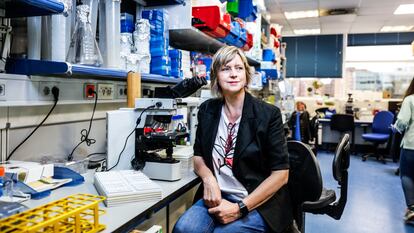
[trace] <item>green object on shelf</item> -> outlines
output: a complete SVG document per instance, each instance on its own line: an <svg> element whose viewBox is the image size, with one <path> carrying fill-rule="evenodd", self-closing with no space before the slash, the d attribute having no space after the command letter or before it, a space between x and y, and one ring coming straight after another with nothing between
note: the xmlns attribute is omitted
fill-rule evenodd
<svg viewBox="0 0 414 233"><path fill-rule="evenodd" d="M235 17L238 16L239 12L239 0L234 0L232 1L228 1L227 4L227 12L233 16Z"/></svg>

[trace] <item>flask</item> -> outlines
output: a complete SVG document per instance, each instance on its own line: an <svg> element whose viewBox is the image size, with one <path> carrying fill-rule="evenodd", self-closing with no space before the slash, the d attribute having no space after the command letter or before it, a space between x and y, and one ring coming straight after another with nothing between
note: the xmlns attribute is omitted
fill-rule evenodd
<svg viewBox="0 0 414 233"><path fill-rule="evenodd" d="M77 16L75 28L74 32L72 35L71 41L68 53L66 58L67 62L75 64L85 65L92 66L101 66L103 62L101 54L97 43L94 36L95 35L92 31L90 22L89 21L89 5L78 5L77 8Z"/></svg>

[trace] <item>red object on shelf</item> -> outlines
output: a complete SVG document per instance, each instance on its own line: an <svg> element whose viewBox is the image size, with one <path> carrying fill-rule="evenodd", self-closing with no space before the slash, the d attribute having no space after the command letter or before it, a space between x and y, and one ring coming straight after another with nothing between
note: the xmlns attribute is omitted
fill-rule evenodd
<svg viewBox="0 0 414 233"><path fill-rule="evenodd" d="M250 50L253 46L253 36L252 34L247 32L247 37L246 44L243 46L243 50L246 51Z"/></svg>
<svg viewBox="0 0 414 233"><path fill-rule="evenodd" d="M231 26L231 16L228 14L223 15L223 18L221 18L220 10L218 6L201 6L199 7L192 7L193 26L199 29L205 33L213 37L222 38L226 36L230 32Z"/></svg>
<svg viewBox="0 0 414 233"><path fill-rule="evenodd" d="M279 48L280 47L280 43L279 40L275 40L274 42L274 46L275 48Z"/></svg>

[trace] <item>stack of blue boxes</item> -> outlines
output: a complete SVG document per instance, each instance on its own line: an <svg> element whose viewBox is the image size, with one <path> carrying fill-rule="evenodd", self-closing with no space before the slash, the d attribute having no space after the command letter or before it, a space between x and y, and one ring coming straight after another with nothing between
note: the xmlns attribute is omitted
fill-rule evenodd
<svg viewBox="0 0 414 233"><path fill-rule="evenodd" d="M169 50L169 55L171 62L171 76L173 76L177 78L183 78L182 63L182 53L180 50L176 49L173 49Z"/></svg>
<svg viewBox="0 0 414 233"><path fill-rule="evenodd" d="M158 74L167 76L171 75L171 67L170 60L168 52L169 41L168 24L168 12L164 9L155 9L153 10L144 10L142 13L142 18L149 20L151 29L150 30L151 35L150 42L150 51L151 55L150 72L153 74Z"/></svg>

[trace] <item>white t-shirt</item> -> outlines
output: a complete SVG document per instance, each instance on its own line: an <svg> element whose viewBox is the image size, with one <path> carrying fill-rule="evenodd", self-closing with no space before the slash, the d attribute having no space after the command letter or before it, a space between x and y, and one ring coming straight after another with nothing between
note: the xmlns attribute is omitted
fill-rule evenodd
<svg viewBox="0 0 414 233"><path fill-rule="evenodd" d="M221 116L215 141L212 154L213 160L214 171L221 191L225 193L234 195L241 199L247 196L248 193L244 186L234 177L232 170L234 151L236 145L237 135L240 123L241 117L238 118L234 124L230 123L224 111L224 105L221 112Z"/></svg>

